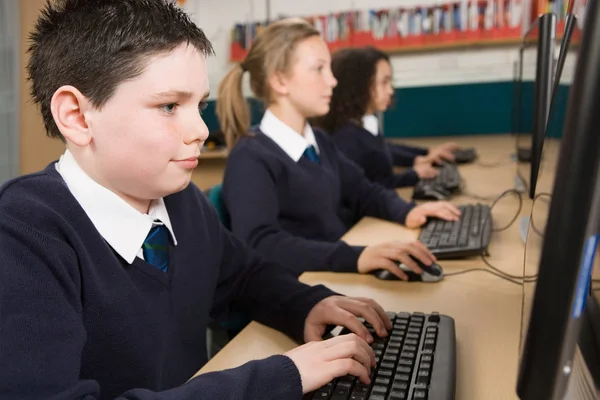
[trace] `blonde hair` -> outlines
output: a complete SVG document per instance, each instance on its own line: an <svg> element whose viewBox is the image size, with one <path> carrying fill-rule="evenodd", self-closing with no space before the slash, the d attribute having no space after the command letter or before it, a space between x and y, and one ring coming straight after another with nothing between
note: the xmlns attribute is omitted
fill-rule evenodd
<svg viewBox="0 0 600 400"><path fill-rule="evenodd" d="M216 112L218 118L229 149L233 148L241 137L247 135L250 127L251 119L249 106L243 95L242 84L244 72L249 72L250 86L255 96L267 105L271 104L272 98L268 79L275 71L284 73L289 70L297 44L306 39L321 34L312 25L302 18L288 18L272 23L257 35L244 61L234 66L219 84Z"/></svg>

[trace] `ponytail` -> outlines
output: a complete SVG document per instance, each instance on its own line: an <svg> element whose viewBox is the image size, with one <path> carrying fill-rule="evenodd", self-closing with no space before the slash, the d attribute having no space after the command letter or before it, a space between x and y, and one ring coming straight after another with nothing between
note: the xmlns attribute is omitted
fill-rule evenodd
<svg viewBox="0 0 600 400"><path fill-rule="evenodd" d="M242 64L237 64L232 68L219 85L217 102L216 107L216 113L229 150L233 148L240 138L246 135L250 127L250 109L248 103L244 97L242 87L243 76L245 71Z"/></svg>

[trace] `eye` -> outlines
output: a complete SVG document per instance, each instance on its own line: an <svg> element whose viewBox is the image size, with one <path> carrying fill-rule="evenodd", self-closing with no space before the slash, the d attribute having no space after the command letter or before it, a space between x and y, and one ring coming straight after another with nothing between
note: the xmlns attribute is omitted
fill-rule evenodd
<svg viewBox="0 0 600 400"><path fill-rule="evenodd" d="M173 114L179 105L180 104L174 103L170 103L163 105L159 106L160 110L168 114Z"/></svg>
<svg viewBox="0 0 600 400"><path fill-rule="evenodd" d="M202 101L198 106L198 109L201 116L202 114L202 112L207 108L208 104L206 101Z"/></svg>

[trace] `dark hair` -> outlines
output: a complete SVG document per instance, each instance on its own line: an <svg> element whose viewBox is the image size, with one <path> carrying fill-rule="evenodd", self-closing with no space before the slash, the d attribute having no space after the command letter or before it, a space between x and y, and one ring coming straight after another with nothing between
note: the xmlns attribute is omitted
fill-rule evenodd
<svg viewBox="0 0 600 400"><path fill-rule="evenodd" d="M31 45L28 51L31 56L27 66L33 101L39 105L48 136L65 140L53 119L50 106L52 97L58 88L65 85L73 85L98 108L108 101L120 83L140 75L144 70L149 57L172 50L184 42L190 44L206 56L213 55L213 47L201 29L194 24L186 13L169 0L48 0L30 35Z"/></svg>
<svg viewBox="0 0 600 400"><path fill-rule="evenodd" d="M371 101L373 84L376 76L377 64L380 60L390 61L389 56L383 52L373 47L366 47L362 48L348 48L337 51L332 57L332 71L338 82L337 86L333 89L329 114L314 120L314 124L331 133L338 129L341 125L347 122L352 122L362 126L361 118L365 115Z"/></svg>

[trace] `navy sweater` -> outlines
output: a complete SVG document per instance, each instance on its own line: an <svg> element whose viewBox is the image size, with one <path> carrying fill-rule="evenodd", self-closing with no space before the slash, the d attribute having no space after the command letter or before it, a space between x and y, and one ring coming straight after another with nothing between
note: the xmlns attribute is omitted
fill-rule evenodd
<svg viewBox="0 0 600 400"><path fill-rule="evenodd" d="M341 153L327 135L315 129L315 135L320 152L321 164L316 164L303 157L296 163L273 141L256 128L252 137L243 137L229 155L223 186L223 198L230 215L232 231L269 259L291 269L298 275L306 271L328 270L342 272L357 272L357 259L364 247L352 247L340 240L351 224L364 216L371 216L402 223L414 205L401 200L395 192L369 181L360 168Z"/></svg>
<svg viewBox="0 0 600 400"><path fill-rule="evenodd" d="M394 165L399 166L404 166L408 167L413 166L416 156L424 156L428 154L429 150L425 148L418 147L405 145L389 144L389 147Z"/></svg>
<svg viewBox="0 0 600 400"><path fill-rule="evenodd" d="M0 391L2 399L109 399L166 400L301 399L301 381L296 367L289 358L281 355L249 363L228 371L206 374L185 383L206 361L206 327L210 317L217 318L235 299L249 316L301 340L306 316L315 304L334 293L322 286L308 287L278 266L264 262L221 225L215 212L195 185L164 199L179 244L170 250L170 266L166 274L137 258L131 266L118 256L101 237L52 164L42 172L18 178L0 187L0 359L2 364Z"/></svg>
<svg viewBox="0 0 600 400"><path fill-rule="evenodd" d="M356 163L364 170L366 177L372 181L377 182L388 188L395 188L413 186L418 182L419 178L416 172L412 170L399 174L394 174L394 164L391 151L383 136L379 135L375 136L361 126L351 122L346 122L335 131L332 135L337 146L347 157Z"/></svg>

